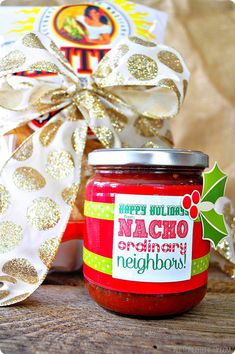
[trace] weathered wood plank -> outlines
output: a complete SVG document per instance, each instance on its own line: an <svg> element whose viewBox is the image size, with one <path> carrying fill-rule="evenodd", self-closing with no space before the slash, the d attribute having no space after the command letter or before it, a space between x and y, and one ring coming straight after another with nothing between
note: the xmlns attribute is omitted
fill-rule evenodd
<svg viewBox="0 0 235 354"><path fill-rule="evenodd" d="M81 282L79 286L42 285L39 290L23 303L16 306L0 309L0 348L4 354L33 353L37 354L54 353L86 353L93 354L106 353L110 354L127 353L140 354L165 353L209 353L213 354L232 353L235 348L235 294L226 294L208 293L204 301L193 310L181 316L160 320L143 320L123 317L115 315L104 310L95 304L89 297Z"/></svg>
<svg viewBox="0 0 235 354"><path fill-rule="evenodd" d="M46 280L45 278L44 284L53 285L63 285L78 286L82 286L84 282L83 281L83 277L82 270L78 271L65 273L59 273L55 272L48 274Z"/></svg>

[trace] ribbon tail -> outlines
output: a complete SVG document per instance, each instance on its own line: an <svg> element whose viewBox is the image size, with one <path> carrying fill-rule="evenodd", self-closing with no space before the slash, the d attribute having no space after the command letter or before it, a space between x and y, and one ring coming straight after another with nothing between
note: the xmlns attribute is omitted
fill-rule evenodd
<svg viewBox="0 0 235 354"><path fill-rule="evenodd" d="M80 119L75 119L74 107L73 112L73 119L64 121L63 114L58 114L46 125L31 136L16 150L3 167L0 178L0 307L13 304L25 299L33 293L44 280L55 257L72 208L74 204L80 183L82 157L86 139L87 125L85 121Z"/></svg>

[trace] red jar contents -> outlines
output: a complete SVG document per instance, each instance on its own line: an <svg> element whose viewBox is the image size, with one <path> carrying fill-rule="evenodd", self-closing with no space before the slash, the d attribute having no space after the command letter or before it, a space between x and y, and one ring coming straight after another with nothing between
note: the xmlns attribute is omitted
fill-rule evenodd
<svg viewBox="0 0 235 354"><path fill-rule="evenodd" d="M114 150L98 150L90 154L89 159L90 164L94 166L96 171L94 177L88 181L86 192L85 211L84 260L84 274L87 288L92 298L100 305L109 310L123 314L154 317L171 315L184 312L199 303L205 295L206 289L210 247L209 242L202 239L202 229L198 214L198 204L202 187L202 172L208 164L208 156L202 153L182 150L136 149L116 149Z"/></svg>
<svg viewBox="0 0 235 354"><path fill-rule="evenodd" d="M61 243L62 242L64 242L72 240L83 240L84 224L84 220L69 220L63 235Z"/></svg>

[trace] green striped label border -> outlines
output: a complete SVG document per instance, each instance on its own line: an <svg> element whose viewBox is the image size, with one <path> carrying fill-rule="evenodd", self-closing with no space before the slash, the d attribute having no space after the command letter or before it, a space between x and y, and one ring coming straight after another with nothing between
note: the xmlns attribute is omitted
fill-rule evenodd
<svg viewBox="0 0 235 354"><path fill-rule="evenodd" d="M88 251L84 246L83 248L83 259L84 263L93 269L106 274L112 275L112 260L113 259L102 256L96 254L90 251Z"/></svg>
<svg viewBox="0 0 235 354"><path fill-rule="evenodd" d="M85 201L84 208L84 215L88 217L106 220L114 220L114 208L115 204L113 203L104 203L88 201Z"/></svg>
<svg viewBox="0 0 235 354"><path fill-rule="evenodd" d="M193 259L192 262L191 275L193 276L201 273L208 269L209 265L210 255L210 253L209 253L204 256L199 258Z"/></svg>
<svg viewBox="0 0 235 354"><path fill-rule="evenodd" d="M105 220L114 220L114 212L115 204L113 203L105 203L89 201L86 200L84 204L84 215L91 218L95 218ZM200 222L200 220L199 218L194 221L195 222Z"/></svg>
<svg viewBox="0 0 235 354"><path fill-rule="evenodd" d="M90 251L83 247L83 259L84 263L93 269L96 270L105 274L112 275L112 259L107 257L101 256ZM209 265L210 253L209 253L204 256L193 260L192 261L191 275L193 276L201 273L208 269Z"/></svg>

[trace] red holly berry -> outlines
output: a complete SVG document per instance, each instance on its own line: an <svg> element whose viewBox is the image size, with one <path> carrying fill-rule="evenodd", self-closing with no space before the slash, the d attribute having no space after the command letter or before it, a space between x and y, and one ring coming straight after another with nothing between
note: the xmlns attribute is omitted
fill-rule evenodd
<svg viewBox="0 0 235 354"><path fill-rule="evenodd" d="M198 216L198 209L194 204L190 209L190 215L192 219L196 219Z"/></svg>
<svg viewBox="0 0 235 354"><path fill-rule="evenodd" d="M198 204L200 200L200 194L196 189L192 194L192 200L194 204Z"/></svg>
<svg viewBox="0 0 235 354"><path fill-rule="evenodd" d="M187 196L184 196L183 200L183 204L182 202L184 208L187 209L189 209L191 206L191 199L189 195L185 195Z"/></svg>

